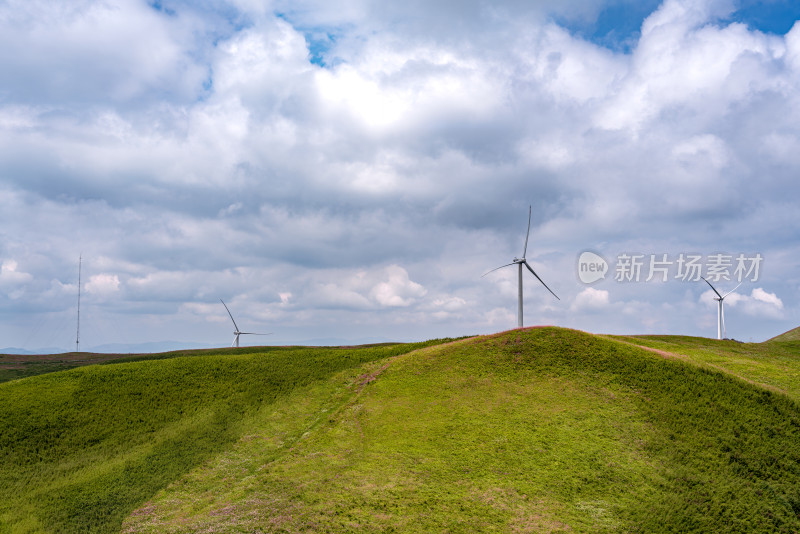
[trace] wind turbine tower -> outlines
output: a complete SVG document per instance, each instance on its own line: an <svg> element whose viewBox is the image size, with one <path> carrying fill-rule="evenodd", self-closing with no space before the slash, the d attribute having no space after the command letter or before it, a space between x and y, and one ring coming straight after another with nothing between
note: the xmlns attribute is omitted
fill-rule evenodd
<svg viewBox="0 0 800 534"><path fill-rule="evenodd" d="M80 326L80 308L81 286L81 275L82 257L82 253L79 256L79 262L78 285L78 294L77 317L76 345L76 352L79 352Z"/></svg>
<svg viewBox="0 0 800 534"><path fill-rule="evenodd" d="M220 298L220 300L228 313L234 325L235 329L233 333L235 337L232 343L231 347L239 347L239 339L240 335L271 335L271 333L265 333L267 334L260 333L244 332L240 331L230 311L225 303Z"/></svg>
<svg viewBox="0 0 800 534"><path fill-rule="evenodd" d="M736 290L742 283L741 281L735 288L724 295L721 295L708 280L701 276L701 277L711 288L717 296L714 300L718 301L718 340L723 339L723 334L727 339L726 329L725 331L724 315L723 302L725 298Z"/></svg>
<svg viewBox="0 0 800 534"><path fill-rule="evenodd" d="M502 268L516 264L518 265L518 328L523 328L523 265L527 268L540 283L555 297L559 300L560 299L543 281L535 271L531 268L526 259L527 246L530 232L531 212L531 208L529 205L529 218L523 254L521 258L516 258L510 263L491 270L481 276L483 276Z"/></svg>

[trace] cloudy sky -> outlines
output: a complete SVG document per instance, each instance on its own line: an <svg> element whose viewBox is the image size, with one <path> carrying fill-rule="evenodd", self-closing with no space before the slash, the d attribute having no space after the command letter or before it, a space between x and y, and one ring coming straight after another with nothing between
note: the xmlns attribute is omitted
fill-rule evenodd
<svg viewBox="0 0 800 534"><path fill-rule="evenodd" d="M230 345L232 325L218 299L225 299L243 331L275 332L270 338L242 338L243 344L423 339L495 332L516 326L516 268L481 275L522 255L529 209L533 208L527 260L561 299L556 301L530 274L525 277L525 325L552 324L602 333L656 333L716 336L716 302L700 275L710 277L721 293L743 285L725 301L728 335L746 341L762 341L800 324L800 214L800 23L800 6L791 0L632 0L379 2L374 0L296 1L6 0L0 11L0 347L75 347L79 258L82 254L81 347L174 340L221 346ZM578 275L578 257L588 250L607 261L606 277L586 285ZM682 261L696 256L700 271L687 273ZM641 274L628 268L628 257L641 264Z"/></svg>

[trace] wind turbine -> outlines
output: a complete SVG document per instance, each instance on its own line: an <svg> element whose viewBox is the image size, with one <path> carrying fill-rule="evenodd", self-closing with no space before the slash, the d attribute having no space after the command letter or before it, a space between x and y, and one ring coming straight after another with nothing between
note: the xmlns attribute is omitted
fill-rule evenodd
<svg viewBox="0 0 800 534"><path fill-rule="evenodd" d="M722 338L723 332L726 338L727 336L725 328L724 317L723 302L725 298L736 290L740 286L742 282L739 283L735 288L724 295L721 295L708 280L701 276L701 277L711 288L717 296L714 300L718 301L718 340L724 339Z"/></svg>
<svg viewBox="0 0 800 534"><path fill-rule="evenodd" d="M79 261L78 284L78 294L77 317L76 342L76 352L79 352L80 336L80 311L81 289L81 276L82 256L82 252L79 256Z"/></svg>
<svg viewBox="0 0 800 534"><path fill-rule="evenodd" d="M511 265L518 264L518 327L523 328L523 265L533 274L549 292L559 300L560 299L543 281L535 272L527 262L526 257L527 247L530 229L531 213L531 208L529 205L529 216L528 227L522 258L514 258L513 262L491 270L484 274L482 277L492 272Z"/></svg>
<svg viewBox="0 0 800 534"><path fill-rule="evenodd" d="M227 311L233 323L235 328L234 332L233 332L235 336L233 341L231 347L239 347L239 336L243 334L248 335L271 335L271 333L264 334L260 333L245 332L241 332L236 324L234 319L230 311L225 303L220 298L220 300Z"/></svg>

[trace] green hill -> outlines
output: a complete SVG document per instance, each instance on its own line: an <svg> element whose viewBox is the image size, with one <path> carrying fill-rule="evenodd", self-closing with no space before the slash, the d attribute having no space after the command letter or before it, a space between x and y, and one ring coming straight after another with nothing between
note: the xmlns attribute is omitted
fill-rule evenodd
<svg viewBox="0 0 800 534"><path fill-rule="evenodd" d="M800 527L800 389L794 380L780 378L780 369L796 375L800 365L796 349L778 344L720 345L696 338L658 337L613 338L556 328L537 328L440 344L343 349L284 349L252 354L220 354L85 367L0 384L0 532L301 532L491 532L753 532L796 532Z"/></svg>
<svg viewBox="0 0 800 534"><path fill-rule="evenodd" d="M759 343L742 343L734 341L682 336L607 336L607 338L634 344L648 349L668 358L686 361L705 369L722 372L773 391L789 395L795 402L800 402L800 341L769 342Z"/></svg>
<svg viewBox="0 0 800 534"><path fill-rule="evenodd" d="M796 341L800 341L800 327L795 328L768 340L768 342L779 342Z"/></svg>
<svg viewBox="0 0 800 534"><path fill-rule="evenodd" d="M126 516L163 487L220 452L241 437L256 414L295 389L325 380L338 371L435 343L393 344L351 349L329 348L248 348L132 356L104 365L93 365L0 383L0 532L117 532ZM75 363L72 358L65 358L67 366Z"/></svg>

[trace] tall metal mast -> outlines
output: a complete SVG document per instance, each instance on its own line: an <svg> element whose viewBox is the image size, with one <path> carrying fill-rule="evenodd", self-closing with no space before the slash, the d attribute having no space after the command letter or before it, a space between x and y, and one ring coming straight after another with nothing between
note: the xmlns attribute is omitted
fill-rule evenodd
<svg viewBox="0 0 800 534"><path fill-rule="evenodd" d="M82 257L82 253L79 257L78 295L77 320L76 346L76 352L79 352L80 328L80 306L81 284L81 273Z"/></svg>

